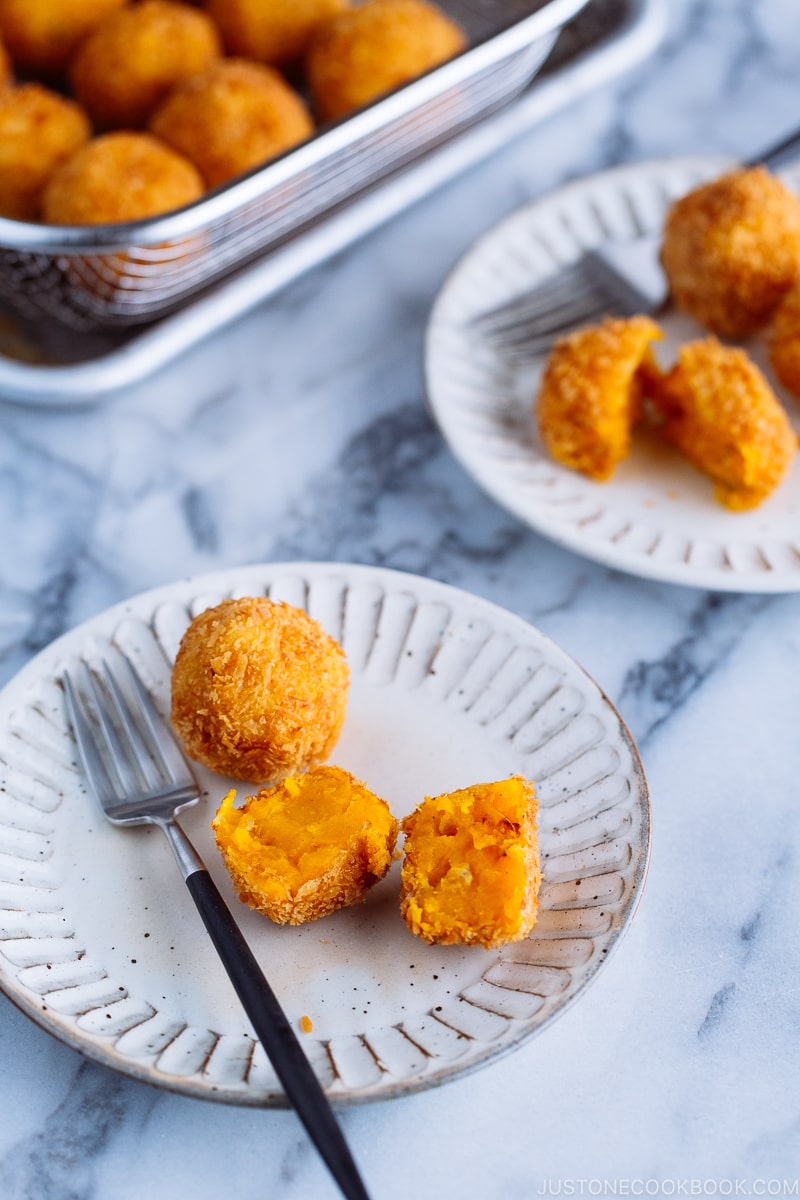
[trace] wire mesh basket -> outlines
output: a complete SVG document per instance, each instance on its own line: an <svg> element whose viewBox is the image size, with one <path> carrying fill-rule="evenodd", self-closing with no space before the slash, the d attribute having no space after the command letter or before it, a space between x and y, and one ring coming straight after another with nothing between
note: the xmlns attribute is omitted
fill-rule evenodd
<svg viewBox="0 0 800 1200"><path fill-rule="evenodd" d="M116 226L70 227L39 225L0 218L0 287L10 303L25 316L49 315L76 330L111 329L146 323L172 311L222 277L299 234L316 219L364 193L513 99L526 87L549 52L562 26L584 7L588 0L453 0L442 5L466 30L470 47L450 61L351 116L322 129L302 145L171 215Z"/></svg>

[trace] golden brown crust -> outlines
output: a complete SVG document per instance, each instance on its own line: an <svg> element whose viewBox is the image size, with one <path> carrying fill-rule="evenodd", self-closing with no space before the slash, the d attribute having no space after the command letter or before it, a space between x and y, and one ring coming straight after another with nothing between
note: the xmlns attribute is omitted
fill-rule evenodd
<svg viewBox="0 0 800 1200"><path fill-rule="evenodd" d="M97 128L137 128L142 126L175 84L204 70L222 56L222 44L215 25L204 13L172 0L142 0L140 4L113 13L102 22L78 49L70 68L70 78L76 98L87 108Z"/></svg>
<svg viewBox="0 0 800 1200"><path fill-rule="evenodd" d="M660 329L649 317L636 316L628 319L605 319L602 324L577 330L556 342L547 361L536 403L536 415L541 436L548 451L557 461L598 481L607 480L617 465L630 451L632 429L640 415L643 376L657 370L649 348L651 342L662 337Z"/></svg>
<svg viewBox="0 0 800 1200"><path fill-rule="evenodd" d="M10 56L7 51L1 39L0 41L0 89L4 89L13 83L13 68Z"/></svg>
<svg viewBox="0 0 800 1200"><path fill-rule="evenodd" d="M385 802L342 768L322 766L288 779L247 799L241 809L234 808L234 792L227 794L212 823L217 844L242 901L280 924L300 924L363 901L371 887L388 872L399 827Z"/></svg>
<svg viewBox="0 0 800 1200"><path fill-rule="evenodd" d="M0 0L0 33L15 64L25 69L50 74L62 72L80 43L110 13L125 6L126 0L26 0Z"/></svg>
<svg viewBox="0 0 800 1200"><path fill-rule="evenodd" d="M311 42L306 60L306 73L317 113L323 121L342 116L449 59L463 49L466 43L461 29L434 5L423 0L369 0L363 4L320 24Z"/></svg>
<svg viewBox="0 0 800 1200"><path fill-rule="evenodd" d="M779 380L789 391L800 397L800 281L789 290L774 313L768 344L770 362Z"/></svg>
<svg viewBox="0 0 800 1200"><path fill-rule="evenodd" d="M238 59L225 59L177 87L157 110L150 121L150 130L194 163L209 187L215 187L251 168L264 163L306 139L314 131L311 118L302 100L276 71L267 66Z"/></svg>
<svg viewBox="0 0 800 1200"><path fill-rule="evenodd" d="M258 783L273 781L325 759L337 741L344 723L350 674L341 647L304 611L263 598L227 600L195 617L183 637L172 675L172 721L190 756L221 774Z"/></svg>
<svg viewBox="0 0 800 1200"><path fill-rule="evenodd" d="M75 103L33 82L13 88L0 89L0 215L21 220L34 221L40 217L43 191L52 175L77 150L86 143L90 135L90 126L87 114Z"/></svg>
<svg viewBox="0 0 800 1200"><path fill-rule="evenodd" d="M48 223L73 225L98 224L134 220L169 211L190 203L204 193L202 181L192 164L148 134L135 132L114 132L96 138L73 155L50 179L43 198L43 217Z"/></svg>
<svg viewBox="0 0 800 1200"><path fill-rule="evenodd" d="M533 785L519 775L499 782L475 785L455 792L426 799L401 825L405 838L400 904L401 913L411 932L431 944L478 944L490 949L528 937L538 917L538 895L541 879L536 817L538 808Z"/></svg>
<svg viewBox="0 0 800 1200"><path fill-rule="evenodd" d="M765 323L800 271L800 200L762 166L730 173L699 187L674 203L667 214L661 253L662 262L676 303L705 327L730 339L745 337Z"/></svg>
<svg viewBox="0 0 800 1200"><path fill-rule="evenodd" d="M723 346L714 337L686 344L680 349L678 361L653 390L653 398L663 418L663 434L699 469L713 478L717 500L732 510L750 509L761 503L779 484L797 453L797 440L784 411L761 372L742 350Z"/></svg>
<svg viewBox="0 0 800 1200"><path fill-rule="evenodd" d="M206 9L219 26L228 53L274 65L282 65L300 59L305 53L314 31L321 21L350 7L350 0L270 0L269 4L261 0L206 0Z"/></svg>

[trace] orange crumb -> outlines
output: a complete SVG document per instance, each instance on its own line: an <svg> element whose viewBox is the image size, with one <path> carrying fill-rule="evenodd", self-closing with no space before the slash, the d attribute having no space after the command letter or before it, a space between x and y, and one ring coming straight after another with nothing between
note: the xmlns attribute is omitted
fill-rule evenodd
<svg viewBox="0 0 800 1200"><path fill-rule="evenodd" d="M313 1028L313 1024L311 1020L307 1015L303 1015L300 1019L300 1027L303 1033L308 1034L312 1032Z"/></svg>

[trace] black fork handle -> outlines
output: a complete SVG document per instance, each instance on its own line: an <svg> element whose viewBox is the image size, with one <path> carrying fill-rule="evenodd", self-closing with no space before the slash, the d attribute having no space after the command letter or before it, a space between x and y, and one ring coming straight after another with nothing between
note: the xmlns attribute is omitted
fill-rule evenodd
<svg viewBox="0 0 800 1200"><path fill-rule="evenodd" d="M368 1194L329 1102L287 1018L225 902L207 870L202 868L186 876L186 884L233 985L291 1103L343 1194L349 1200L369 1200Z"/></svg>
<svg viewBox="0 0 800 1200"><path fill-rule="evenodd" d="M185 881L215 947L259 1039L272 1064L289 1100L344 1196L349 1200L370 1200L366 1188L328 1100L287 1018L225 902L205 867L185 875Z"/></svg>
<svg viewBox="0 0 800 1200"><path fill-rule="evenodd" d="M762 164L769 167L776 167L796 157L800 151L800 130L796 130L778 142L769 147L758 155L748 160L746 165L751 166Z"/></svg>

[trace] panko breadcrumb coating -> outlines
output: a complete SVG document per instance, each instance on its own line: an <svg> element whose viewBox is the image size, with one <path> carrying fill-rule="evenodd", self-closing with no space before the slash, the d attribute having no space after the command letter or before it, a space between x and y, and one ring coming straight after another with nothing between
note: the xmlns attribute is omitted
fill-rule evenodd
<svg viewBox="0 0 800 1200"><path fill-rule="evenodd" d="M60 73L66 68L72 55L84 38L110 13L123 7L128 0L0 0L0 34L15 64L23 69L50 74Z"/></svg>
<svg viewBox="0 0 800 1200"><path fill-rule="evenodd" d="M270 0L269 4L261 0L206 0L206 9L219 26L228 54L276 65L282 65L300 59L305 53L314 30L321 21L348 8L351 0Z"/></svg>
<svg viewBox="0 0 800 1200"><path fill-rule="evenodd" d="M45 221L55 224L75 225L102 224L135 220L167 212L190 203L203 194L203 182L192 164L148 134L136 132L113 132L94 139L72 156L51 178L44 192L43 213Z"/></svg>
<svg viewBox="0 0 800 1200"><path fill-rule="evenodd" d="M40 217L43 191L54 172L89 140L90 124L87 115L76 103L36 83L27 83L14 88L0 89L0 215L32 222Z"/></svg>
<svg viewBox="0 0 800 1200"><path fill-rule="evenodd" d="M800 200L762 166L729 173L710 183L698 187L672 205L666 217L661 257L675 303L701 324L717 334L734 339L745 337L763 325L800 272Z"/></svg>
<svg viewBox="0 0 800 1200"><path fill-rule="evenodd" d="M190 756L223 775L259 783L273 782L325 759L333 749L344 722L350 673L341 647L303 610L262 598L244 598L224 601L193 619L182 640L172 674L172 721Z"/></svg>
<svg viewBox="0 0 800 1200"><path fill-rule="evenodd" d="M714 337L685 344L679 352L678 361L653 390L653 398L664 419L663 433L690 461L714 481L716 498L731 510L745 510L757 506L778 486L797 452L797 440L784 411L762 374L743 350L722 346Z"/></svg>
<svg viewBox="0 0 800 1200"><path fill-rule="evenodd" d="M398 825L385 802L349 773L337 767L320 766L303 775L294 775L248 799L241 809L234 807L234 791L226 796L212 824L219 849L242 901L280 924L301 924L364 900L369 889L386 874L391 865Z"/></svg>
<svg viewBox="0 0 800 1200"><path fill-rule="evenodd" d="M10 57L6 49L0 39L0 89L7 87L13 82L13 69Z"/></svg>
<svg viewBox="0 0 800 1200"><path fill-rule="evenodd" d="M400 903L401 913L412 933L432 944L477 944L489 948L524 939L535 925L538 914L538 895L541 879L536 818L538 807L533 784L517 776L499 782L480 784L426 800L401 825L405 840Z"/></svg>
<svg viewBox="0 0 800 1200"><path fill-rule="evenodd" d="M203 13L171 0L143 0L139 4L113 13L82 43L71 65L70 78L75 96L88 110L96 126L104 129L141 127L175 84L204 70L222 55L221 40L213 21Z"/></svg>
<svg viewBox="0 0 800 1200"><path fill-rule="evenodd" d="M317 113L323 121L344 115L451 58L466 46L462 30L434 5L423 0L367 0L367 2L321 23L313 36L306 59L306 73Z"/></svg>
<svg viewBox="0 0 800 1200"><path fill-rule="evenodd" d="M264 163L306 139L314 131L311 118L303 101L278 72L269 67L239 59L224 59L206 71L177 86L151 119L150 130L196 164L209 187L216 187L248 169Z"/></svg>
<svg viewBox="0 0 800 1200"><path fill-rule="evenodd" d="M561 463L598 481L607 480L619 462L629 455L632 429L641 414L643 380L657 368L649 344L663 335L655 322L645 315L626 319L606 319L599 325L578 329L555 343L547 360L535 406L535 412L542 440L552 457Z"/></svg>
<svg viewBox="0 0 800 1200"><path fill-rule="evenodd" d="M787 292L774 314L768 345L770 362L779 380L790 391L800 398L800 281Z"/></svg>

